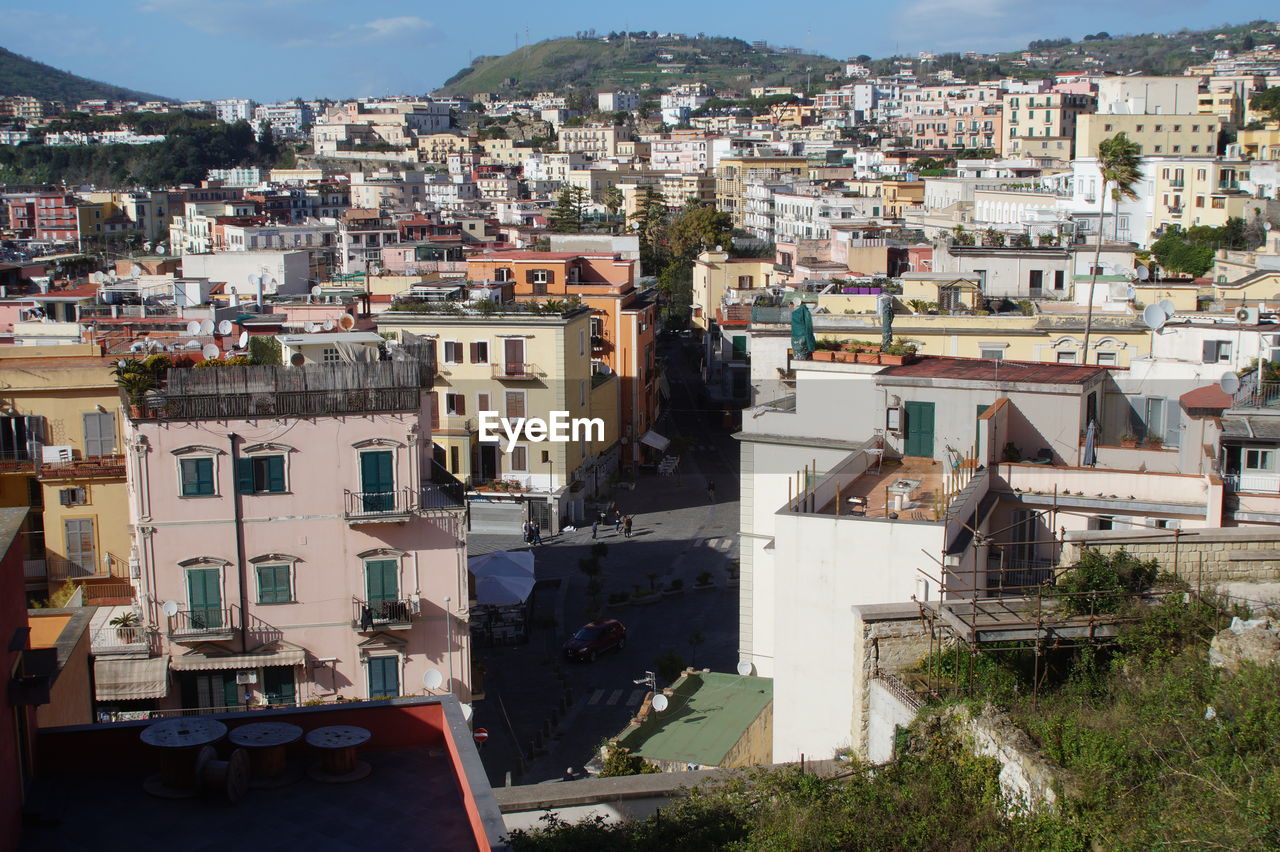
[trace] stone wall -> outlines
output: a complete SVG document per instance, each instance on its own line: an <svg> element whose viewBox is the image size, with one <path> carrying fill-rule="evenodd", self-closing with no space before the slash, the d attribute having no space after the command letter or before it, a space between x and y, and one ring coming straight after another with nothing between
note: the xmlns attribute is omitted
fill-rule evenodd
<svg viewBox="0 0 1280 852"><path fill-rule="evenodd" d="M1069 565L1078 560L1081 548L1088 547L1108 555L1122 548L1141 559L1155 558L1161 570L1176 573L1194 587L1211 588L1231 583L1274 582L1280 580L1280 528L1260 527L1237 527L1235 528L1139 531L1132 530L1076 531L1067 532L1062 555L1062 565Z"/></svg>
<svg viewBox="0 0 1280 852"><path fill-rule="evenodd" d="M969 746L975 755L994 757L1000 764L999 779L1003 792L1020 806L1035 808L1055 805L1060 792L1073 795L1077 792L1075 779L1065 770L1044 756L1025 733L1003 714L988 706L976 717L966 706L950 706L942 715Z"/></svg>
<svg viewBox="0 0 1280 852"><path fill-rule="evenodd" d="M928 654L930 645L929 631L915 603L855 606L853 616L857 621L854 632L854 653L855 669L852 684L854 695L850 743L856 755L869 760L870 728L872 716L871 699L871 685L880 672L896 673L911 669Z"/></svg>

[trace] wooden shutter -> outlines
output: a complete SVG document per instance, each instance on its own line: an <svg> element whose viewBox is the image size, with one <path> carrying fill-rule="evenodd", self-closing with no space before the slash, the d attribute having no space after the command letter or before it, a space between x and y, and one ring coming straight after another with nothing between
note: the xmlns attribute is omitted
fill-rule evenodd
<svg viewBox="0 0 1280 852"><path fill-rule="evenodd" d="M489 393L477 393L477 412L489 411L491 410L490 395Z"/></svg>
<svg viewBox="0 0 1280 852"><path fill-rule="evenodd" d="M455 394L455 413L458 415L466 415L466 409L465 394Z"/></svg>
<svg viewBox="0 0 1280 852"><path fill-rule="evenodd" d="M530 284L534 283L534 270L530 269L526 271L526 283Z"/></svg>
<svg viewBox="0 0 1280 852"><path fill-rule="evenodd" d="M439 428L440 422L439 399L439 394L435 392L429 394L430 398L431 412L431 424L433 429Z"/></svg>
<svg viewBox="0 0 1280 852"><path fill-rule="evenodd" d="M509 391L505 392L506 412L507 418L521 418L525 417L525 397L523 391Z"/></svg>
<svg viewBox="0 0 1280 852"><path fill-rule="evenodd" d="M1218 359L1217 352L1217 341L1211 340L1206 340L1202 342L1202 362L1207 364L1216 363Z"/></svg>
<svg viewBox="0 0 1280 852"><path fill-rule="evenodd" d="M470 345L470 357L469 359L471 363L480 363L481 361L479 350L480 344L476 342L472 342Z"/></svg>
<svg viewBox="0 0 1280 852"><path fill-rule="evenodd" d="M280 493L285 491L284 456L271 456L266 459L267 471L267 486L266 491L274 493Z"/></svg>
<svg viewBox="0 0 1280 852"><path fill-rule="evenodd" d="M236 469L236 484L237 492L241 494L254 494L254 483L253 468L254 460L251 458L242 458L237 460Z"/></svg>

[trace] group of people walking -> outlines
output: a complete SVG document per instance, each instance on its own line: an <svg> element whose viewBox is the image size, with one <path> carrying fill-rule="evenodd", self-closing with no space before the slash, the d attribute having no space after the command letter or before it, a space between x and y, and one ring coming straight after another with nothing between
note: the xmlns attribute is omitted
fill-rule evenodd
<svg viewBox="0 0 1280 852"><path fill-rule="evenodd" d="M615 533L620 533L629 539L632 535L634 515L624 515L615 506L610 512L600 511L597 517L592 523L592 538L597 539L599 526L606 525L611 521L614 527Z"/></svg>
<svg viewBox="0 0 1280 852"><path fill-rule="evenodd" d="M526 544L535 545L543 545L540 525L535 521L530 520L525 522L523 526L523 530L524 540Z"/></svg>

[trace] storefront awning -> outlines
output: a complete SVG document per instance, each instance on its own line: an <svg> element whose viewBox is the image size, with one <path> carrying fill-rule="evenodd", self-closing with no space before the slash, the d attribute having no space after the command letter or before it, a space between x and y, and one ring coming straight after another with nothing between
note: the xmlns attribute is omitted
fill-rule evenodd
<svg viewBox="0 0 1280 852"><path fill-rule="evenodd" d="M141 700L165 697L168 691L169 656L159 656L147 658L97 658L94 663L95 697L99 701Z"/></svg>
<svg viewBox="0 0 1280 852"><path fill-rule="evenodd" d="M174 656L171 663L172 669L176 671L201 671L243 669L254 669L264 667L289 667L302 665L305 661L305 651L299 648L286 647L273 652L230 655L211 655L200 653L191 653Z"/></svg>
<svg viewBox="0 0 1280 852"><path fill-rule="evenodd" d="M651 447L661 452L665 451L670 443L669 439L654 431L650 430L641 437L640 443Z"/></svg>

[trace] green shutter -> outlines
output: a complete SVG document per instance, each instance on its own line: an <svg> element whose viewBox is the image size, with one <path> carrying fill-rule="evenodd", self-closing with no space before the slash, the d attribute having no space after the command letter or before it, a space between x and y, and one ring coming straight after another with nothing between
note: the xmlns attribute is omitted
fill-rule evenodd
<svg viewBox="0 0 1280 852"><path fill-rule="evenodd" d="M242 458L237 460L236 467L237 491L240 494L254 494L253 471L253 459L249 458Z"/></svg>
<svg viewBox="0 0 1280 852"><path fill-rule="evenodd" d="M222 612L220 592L220 571L216 568L188 570L187 575L189 599L192 626L202 628L218 628L222 626Z"/></svg>
<svg viewBox="0 0 1280 852"><path fill-rule="evenodd" d="M393 462L393 455L391 451L381 450L363 452L360 457L361 475L361 490L363 494L364 510L368 512L380 512L391 511L395 506Z"/></svg>
<svg viewBox="0 0 1280 852"><path fill-rule="evenodd" d="M285 492L284 456L271 456L266 459L267 473L267 491L273 493L280 493Z"/></svg>
<svg viewBox="0 0 1280 852"><path fill-rule="evenodd" d="M369 682L370 698L386 698L398 696L400 692L399 685L398 658L391 656L384 657L372 657L368 659Z"/></svg>
<svg viewBox="0 0 1280 852"><path fill-rule="evenodd" d="M285 565L264 565L256 567L259 587L259 603L277 603L292 602L292 597L290 587L289 566Z"/></svg>
<svg viewBox="0 0 1280 852"><path fill-rule="evenodd" d="M386 601L393 601L398 599L397 560L373 560L365 563L367 600L371 603Z"/></svg>
<svg viewBox="0 0 1280 852"><path fill-rule="evenodd" d="M278 666L265 668L263 672L263 689L269 705L288 705L296 702L296 692L293 669L289 667Z"/></svg>
<svg viewBox="0 0 1280 852"><path fill-rule="evenodd" d="M182 459L180 463L181 483L181 492L183 496L198 496L215 494L213 467L213 460L209 458Z"/></svg>

